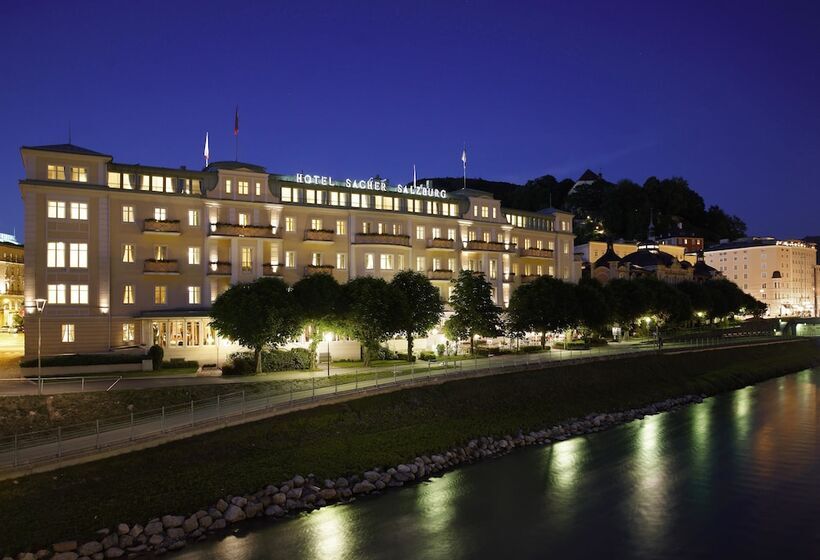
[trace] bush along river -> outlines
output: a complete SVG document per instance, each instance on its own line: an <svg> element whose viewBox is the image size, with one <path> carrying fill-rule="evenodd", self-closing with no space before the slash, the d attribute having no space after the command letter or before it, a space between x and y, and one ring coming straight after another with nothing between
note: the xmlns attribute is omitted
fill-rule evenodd
<svg viewBox="0 0 820 560"><path fill-rule="evenodd" d="M306 559L499 558L591 557L628 558L808 558L820 551L820 468L817 385L820 380L820 368L813 368L680 407L671 402L672 412L646 416L599 433L590 433L542 446L523 449L498 460L485 461L451 471L439 477L378 497L362 496L350 504L337 504L277 522L253 520L237 525L231 533L188 546L173 557L186 560L225 558L248 560L275 558ZM594 432L595 417L581 423ZM552 439L559 440L565 436L551 432Z"/></svg>

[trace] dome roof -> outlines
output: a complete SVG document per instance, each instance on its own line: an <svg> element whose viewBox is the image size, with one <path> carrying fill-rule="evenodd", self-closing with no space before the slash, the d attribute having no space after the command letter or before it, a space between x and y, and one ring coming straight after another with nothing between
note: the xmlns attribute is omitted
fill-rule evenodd
<svg viewBox="0 0 820 560"><path fill-rule="evenodd" d="M659 251L654 251L643 248L627 255L621 259L621 263L646 268L661 266L671 266L677 261L674 257L666 253Z"/></svg>
<svg viewBox="0 0 820 560"><path fill-rule="evenodd" d="M594 262L594 267L608 267L610 262L619 262L621 258L614 250L612 246L610 245L605 253L598 259Z"/></svg>

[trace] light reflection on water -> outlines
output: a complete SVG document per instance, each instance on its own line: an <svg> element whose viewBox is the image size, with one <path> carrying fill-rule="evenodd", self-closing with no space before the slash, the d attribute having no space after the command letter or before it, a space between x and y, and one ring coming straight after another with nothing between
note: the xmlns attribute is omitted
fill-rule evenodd
<svg viewBox="0 0 820 560"><path fill-rule="evenodd" d="M817 384L820 380L820 367L730 393L669 414L651 416L605 432L517 452L503 458L462 468L434 480L347 505L337 505L289 520L253 522L239 534L190 546L177 557L183 560L214 558L257 560L272 558L304 559L517 558L580 558L599 556L608 558L811 557L820 547L816 521L820 516L820 458L818 454Z"/></svg>

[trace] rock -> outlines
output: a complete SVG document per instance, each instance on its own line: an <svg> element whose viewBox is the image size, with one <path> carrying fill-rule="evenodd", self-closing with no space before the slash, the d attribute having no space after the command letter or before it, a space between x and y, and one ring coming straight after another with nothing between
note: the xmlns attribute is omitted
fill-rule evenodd
<svg viewBox="0 0 820 560"><path fill-rule="evenodd" d="M120 535L125 535L129 533L130 529L129 525L124 523L121 523L117 525L117 533Z"/></svg>
<svg viewBox="0 0 820 560"><path fill-rule="evenodd" d="M59 552L54 555L51 560L77 560L78 556L76 552L70 551L63 552Z"/></svg>
<svg viewBox="0 0 820 560"><path fill-rule="evenodd" d="M350 485L347 479L343 477L341 477L336 480L335 485L338 488L346 488Z"/></svg>
<svg viewBox="0 0 820 560"><path fill-rule="evenodd" d="M126 553L123 549L116 547L111 547L105 551L105 558L118 558L124 555Z"/></svg>
<svg viewBox="0 0 820 560"><path fill-rule="evenodd" d="M17 560L35 560L35 557L33 553L29 552L24 552L26 553L22 553L17 556Z"/></svg>
<svg viewBox="0 0 820 560"><path fill-rule="evenodd" d="M321 490L320 490L319 494L322 498L327 501L335 499L337 495L337 491L333 488L326 488Z"/></svg>
<svg viewBox="0 0 820 560"><path fill-rule="evenodd" d="M293 483L295 487L301 487L305 482L305 478L300 475L297 475L293 477Z"/></svg>
<svg viewBox="0 0 820 560"><path fill-rule="evenodd" d="M285 514L285 510L277 505L272 505L267 507L264 512L266 516L271 516L280 517Z"/></svg>
<svg viewBox="0 0 820 560"><path fill-rule="evenodd" d="M371 492L376 488L373 484L365 480L355 484L352 490L353 494L362 494Z"/></svg>
<svg viewBox="0 0 820 560"><path fill-rule="evenodd" d="M168 538L176 540L180 539L184 539L185 535L185 530L180 527L174 527L167 530L166 534Z"/></svg>
<svg viewBox="0 0 820 560"><path fill-rule="evenodd" d="M185 540L179 540L175 542L168 546L168 551L178 550L185 547L187 543L186 542Z"/></svg>
<svg viewBox="0 0 820 560"><path fill-rule="evenodd" d="M79 555L85 556L89 556L95 553L103 551L103 546L100 542L96 541L90 541L80 546L77 551Z"/></svg>
<svg viewBox="0 0 820 560"><path fill-rule="evenodd" d="M301 498L303 490L301 487L297 487L299 488L294 488L288 491L286 495L287 498L297 500Z"/></svg>
<svg viewBox="0 0 820 560"><path fill-rule="evenodd" d="M141 544L136 546L127 548L128 552L137 554L143 552L147 550L147 546L145 544Z"/></svg>
<svg viewBox="0 0 820 560"><path fill-rule="evenodd" d="M154 521L156 522L151 522L145 527L144 532L146 536L150 537L159 533L163 530L163 524L158 521Z"/></svg>
<svg viewBox="0 0 820 560"><path fill-rule="evenodd" d="M208 515L208 512L204 510L199 510L193 515L198 519L200 519Z"/></svg>
<svg viewBox="0 0 820 560"><path fill-rule="evenodd" d="M135 538L139 536L144 532L144 528L143 526L139 524L135 524L131 529L129 533L130 535L131 536Z"/></svg>
<svg viewBox="0 0 820 560"><path fill-rule="evenodd" d="M119 548L124 549L134 545L134 538L129 535L122 535L119 537L118 546Z"/></svg>
<svg viewBox="0 0 820 560"><path fill-rule="evenodd" d="M247 518L252 518L257 516L261 514L263 509L263 505L258 502L253 502L247 504L244 509L245 514Z"/></svg>
<svg viewBox="0 0 820 560"><path fill-rule="evenodd" d="M370 471L366 471L363 475L366 480L371 483L373 483L378 480L379 480L381 476L378 472L372 470Z"/></svg>
<svg viewBox="0 0 820 560"><path fill-rule="evenodd" d="M245 512L240 508L232 503L225 512L224 517L225 521L229 523L233 523L244 520L246 516Z"/></svg>
<svg viewBox="0 0 820 560"><path fill-rule="evenodd" d="M396 468L396 469L399 473L403 473L406 474L411 472L411 468L408 465L404 464L399 464Z"/></svg>
<svg viewBox="0 0 820 560"><path fill-rule="evenodd" d="M164 535L160 534L155 534L150 537L148 542L151 546L155 547L161 544L165 539Z"/></svg>
<svg viewBox="0 0 820 560"><path fill-rule="evenodd" d="M217 502L216 507L216 509L222 513L224 513L228 508L228 504L225 500L221 499Z"/></svg>
<svg viewBox="0 0 820 560"><path fill-rule="evenodd" d="M231 504L235 505L240 508L243 508L249 502L246 498L239 496L233 498L230 502L231 502Z"/></svg>
<svg viewBox="0 0 820 560"><path fill-rule="evenodd" d="M385 482L381 480L376 480L378 481L375 481L374 485L377 490L381 490L385 488L386 486Z"/></svg>
<svg viewBox="0 0 820 560"><path fill-rule="evenodd" d="M272 497L272 504L275 505L281 506L285 504L287 499L287 495L284 493L280 492L275 494Z"/></svg>
<svg viewBox="0 0 820 560"><path fill-rule="evenodd" d="M213 520L211 516L207 515L198 520L199 527L203 528L207 528L211 526L213 524Z"/></svg>
<svg viewBox="0 0 820 560"><path fill-rule="evenodd" d="M53 549L55 553L70 552L76 550L78 545L77 541L63 541L52 545L52 549Z"/></svg>
<svg viewBox="0 0 820 560"><path fill-rule="evenodd" d="M105 537L101 542L103 549L107 549L112 547L118 544L119 538L118 533L111 533Z"/></svg>
<svg viewBox="0 0 820 560"><path fill-rule="evenodd" d="M211 531L224 529L225 528L227 524L224 518L223 518L215 520L208 529Z"/></svg>
<svg viewBox="0 0 820 560"><path fill-rule="evenodd" d="M51 554L49 550L45 549L42 549L37 551L35 555L37 559L39 559L48 558Z"/></svg>
<svg viewBox="0 0 820 560"><path fill-rule="evenodd" d="M432 462L438 465L441 465L445 463L445 458L440 455L433 455L431 458Z"/></svg>
<svg viewBox="0 0 820 560"><path fill-rule="evenodd" d="M167 515L162 517L162 523L165 528L173 528L180 527L184 521L186 517L182 516Z"/></svg>
<svg viewBox="0 0 820 560"><path fill-rule="evenodd" d="M193 515L187 519L182 523L182 528L186 533L190 533L194 531L198 528L199 524L198 520L196 516L197 515Z"/></svg>

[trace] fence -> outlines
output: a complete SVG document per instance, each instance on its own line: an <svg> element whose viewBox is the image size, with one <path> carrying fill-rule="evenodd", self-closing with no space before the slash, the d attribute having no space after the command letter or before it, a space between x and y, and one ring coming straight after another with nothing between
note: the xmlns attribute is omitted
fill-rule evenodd
<svg viewBox="0 0 820 560"><path fill-rule="evenodd" d="M654 344L622 346L613 345L582 350L557 350L545 353L501 356L483 359L462 359L368 371L355 370L326 377L322 372L315 372L311 379L282 382L284 390L255 391L251 389L236 391L210 398L63 427L8 436L0 438L0 470L21 469L114 448L127 447L133 443L162 437L169 433L191 431L201 427L238 422L247 417L259 417L271 412L285 410L314 401L358 393L362 394L387 387L405 386L443 380L481 376L489 373L500 374L543 369L564 364L608 359L614 357L631 356L658 351ZM697 339L688 343L664 343L664 350L687 349L738 344L737 339ZM754 337L755 342L772 341L774 337Z"/></svg>

